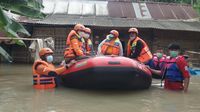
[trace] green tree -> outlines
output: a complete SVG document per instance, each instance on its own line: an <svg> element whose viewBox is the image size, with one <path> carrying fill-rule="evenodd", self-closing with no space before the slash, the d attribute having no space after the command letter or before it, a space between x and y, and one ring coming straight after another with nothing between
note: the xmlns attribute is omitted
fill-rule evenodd
<svg viewBox="0 0 200 112"><path fill-rule="evenodd" d="M196 1L193 6L196 11L200 14L200 0L196 0Z"/></svg>
<svg viewBox="0 0 200 112"><path fill-rule="evenodd" d="M36 0L1 0L0 3L0 32L2 32L8 37L14 38L19 38L19 35L16 33L22 33L28 36L30 36L29 32L19 23L12 19L7 16L4 12L4 10L6 11L10 11L10 12L24 16L26 16L32 18L36 18L41 19L45 17L46 15L40 12L40 9L43 8L42 3ZM19 45L25 46L24 42L22 40L16 39L15 39L15 43ZM9 60L8 56L4 54L6 53L5 50L4 51L0 45L0 54L3 55L8 58L5 59Z"/></svg>

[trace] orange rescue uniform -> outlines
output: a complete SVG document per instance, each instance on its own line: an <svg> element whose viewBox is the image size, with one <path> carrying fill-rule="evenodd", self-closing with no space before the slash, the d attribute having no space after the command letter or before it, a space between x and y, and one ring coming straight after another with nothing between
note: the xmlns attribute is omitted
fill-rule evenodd
<svg viewBox="0 0 200 112"><path fill-rule="evenodd" d="M148 45L145 43L147 42L145 42L141 39L138 37L137 37L133 40L132 44L130 40L128 42L127 52L127 56L130 56L134 51L133 52L134 47L136 47L138 39L139 40L143 43L144 47L143 47L141 52L140 53L140 54L136 59L139 61L144 63L150 61L148 60L152 59L153 55L152 57L152 54L149 49Z"/></svg>
<svg viewBox="0 0 200 112"><path fill-rule="evenodd" d="M86 42L85 47L86 45L86 54L89 55L91 54L93 45L91 39L87 39Z"/></svg>
<svg viewBox="0 0 200 112"><path fill-rule="evenodd" d="M64 54L65 58L74 58L76 56L84 56L86 52L85 47L85 43L84 39L79 36L73 29L69 34L67 38L67 39L66 43L67 47L65 50Z"/></svg>
<svg viewBox="0 0 200 112"><path fill-rule="evenodd" d="M56 87L55 78L56 77L52 76L47 75L51 72L54 72L59 75L60 74L66 70L67 69L63 66L58 68L54 68L56 67L51 63L47 63L46 61L38 60L33 64L32 71L33 69L33 87L37 89L47 89Z"/></svg>
<svg viewBox="0 0 200 112"><path fill-rule="evenodd" d="M103 44L101 48L101 53L105 55L119 55L120 53L120 49L119 44L120 46L119 41L120 43L119 38L115 38L117 39L111 40L107 39Z"/></svg>

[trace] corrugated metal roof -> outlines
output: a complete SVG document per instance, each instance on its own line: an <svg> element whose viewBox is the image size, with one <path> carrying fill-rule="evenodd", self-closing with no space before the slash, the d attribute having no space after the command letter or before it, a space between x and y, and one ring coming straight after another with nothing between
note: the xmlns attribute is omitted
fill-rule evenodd
<svg viewBox="0 0 200 112"><path fill-rule="evenodd" d="M85 0L78 1L74 0L75 1L69 0L43 0L44 9L41 11L48 14L61 14L78 15L82 15L103 16L101 15L106 16L117 18L137 18L142 19L140 18L147 19L189 19L198 17L198 14L193 10L191 5L168 3L142 2L132 2L129 0L117 0L119 1L113 0L98 1L96 0L89 0L85 1Z"/></svg>
<svg viewBox="0 0 200 112"><path fill-rule="evenodd" d="M74 25L77 23L81 23L88 26L107 27L129 27L148 28L161 29L172 30L176 30L191 31L195 31L200 32L200 22L196 21L184 21L166 20L148 20L136 19L118 18L99 17L84 17L76 16L58 15L53 15L41 21L33 22L33 21L28 23L31 23L36 24L55 25ZM21 22L23 22L22 20Z"/></svg>
<svg viewBox="0 0 200 112"><path fill-rule="evenodd" d="M161 6L158 4L148 4L147 6L152 17L153 18L157 19L155 18L164 19L164 14L162 10L161 11ZM171 16L170 15L170 17L171 17ZM167 17L167 19L168 19L168 18Z"/></svg>
<svg viewBox="0 0 200 112"><path fill-rule="evenodd" d="M185 22L181 20L193 19L198 17L197 13L194 11L190 5L171 4L165 3L148 3L134 2L134 3L129 0L123 0L129 2L124 2L121 0L118 2L112 0L102 1L79 1L79 7L75 8L74 11L69 12L70 7L74 8L73 3L78 1L62 0L45 0L47 4L51 4L50 6L51 8L46 7L45 10L49 13L54 5L55 6L54 11L47 17L43 20L37 21L30 20L23 18L18 20L21 22L37 24L56 25L73 25L77 23L81 23L85 25L93 26L106 27L130 27L149 28L166 29L173 30L196 31L200 32L200 22L195 21L193 22ZM63 14L61 9L58 9L60 3L68 4L67 8L63 8ZM83 10L86 3L89 3L91 7L86 8L85 13ZM63 7L63 5L60 6Z"/></svg>
<svg viewBox="0 0 200 112"><path fill-rule="evenodd" d="M112 26L112 24L111 19L106 18L108 19L102 18L95 18L94 22L94 26Z"/></svg>

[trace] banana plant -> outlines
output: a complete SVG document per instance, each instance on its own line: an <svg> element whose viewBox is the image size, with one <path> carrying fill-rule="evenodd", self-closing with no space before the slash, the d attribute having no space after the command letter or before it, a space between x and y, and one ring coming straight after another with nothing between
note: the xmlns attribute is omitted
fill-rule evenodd
<svg viewBox="0 0 200 112"><path fill-rule="evenodd" d="M195 2L193 6L194 8L198 13L200 16L200 0L196 0L196 4Z"/></svg>
<svg viewBox="0 0 200 112"><path fill-rule="evenodd" d="M24 16L37 19L41 19L45 18L46 15L44 14L40 11L43 7L41 3L36 0L1 0L0 3L0 32L1 32L8 37L15 38L19 38L19 35L16 33L22 33L28 36L30 36L29 32L22 26L24 25L22 25L11 18L10 18L3 12L5 11L9 11L12 13L13 13ZM8 59L8 53L5 53L5 49L4 51L2 50L0 50L0 55L4 56L9 62L11 58L10 57L10 55ZM15 43L22 46L25 46L25 44L22 40L16 39L14 39ZM2 47L0 48L2 49Z"/></svg>

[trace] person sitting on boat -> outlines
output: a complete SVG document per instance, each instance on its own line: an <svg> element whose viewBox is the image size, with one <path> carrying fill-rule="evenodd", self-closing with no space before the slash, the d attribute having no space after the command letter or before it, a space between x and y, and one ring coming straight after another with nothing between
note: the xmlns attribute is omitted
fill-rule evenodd
<svg viewBox="0 0 200 112"><path fill-rule="evenodd" d="M86 54L87 55L89 56L94 54L93 47L93 46L90 36L91 38L91 33L92 33L90 28L85 28L85 33L84 38L85 42Z"/></svg>
<svg viewBox="0 0 200 112"><path fill-rule="evenodd" d="M67 62L74 59L78 57L85 56L86 54L85 44L84 37L83 39L85 32L84 34L85 30L85 26L81 24L76 24L74 27L73 31L72 29L71 31L68 35L66 43L66 47L67 46L64 52L64 56L66 61Z"/></svg>
<svg viewBox="0 0 200 112"><path fill-rule="evenodd" d="M164 69L163 69L160 71L152 69L150 69L153 73L162 74L163 74L163 78L165 82L164 83L164 87L165 89L174 90L184 90L184 92L187 92L188 90L190 75L188 71L188 64L185 59L184 56L180 55L179 56L180 51L180 47L179 45L175 43L170 43L172 44L169 44L168 48L170 56L167 57L165 61Z"/></svg>
<svg viewBox="0 0 200 112"><path fill-rule="evenodd" d="M130 58L135 59L143 63L146 63L153 57L151 52L150 51L148 46L145 41L138 37L138 29L136 28L130 28L128 32L129 32L129 38L130 38L128 42L127 51L127 56Z"/></svg>
<svg viewBox="0 0 200 112"><path fill-rule="evenodd" d="M52 57L53 51L49 48L42 48L39 52L40 59L35 61L32 68L33 72L33 87L37 89L46 89L53 88L57 86L58 82L56 82L56 76L59 75L67 69L72 65L74 64L74 62L67 64L58 68L55 68L55 67L52 62L53 62L53 55Z"/></svg>
<svg viewBox="0 0 200 112"><path fill-rule="evenodd" d="M96 54L101 55L110 55L123 56L123 50L122 45L118 36L119 36L119 32L116 30L111 30L109 35L107 35L106 39L105 39L99 44L98 49L98 53Z"/></svg>

